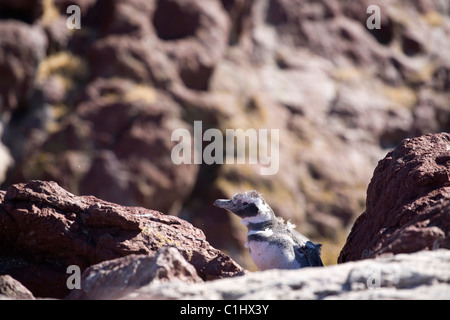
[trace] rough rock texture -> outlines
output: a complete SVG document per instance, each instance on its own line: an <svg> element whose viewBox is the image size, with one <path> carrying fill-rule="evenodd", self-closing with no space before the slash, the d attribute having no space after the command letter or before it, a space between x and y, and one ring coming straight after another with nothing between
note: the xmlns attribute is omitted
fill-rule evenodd
<svg viewBox="0 0 450 320"><path fill-rule="evenodd" d="M367 191L367 200L366 211L357 219L339 256L339 262L344 262L374 257L387 254L407 253L438 248L445 248L450 249L450 134L445 132L440 134L428 135L402 141L396 148L388 153L384 159L379 162Z"/></svg>
<svg viewBox="0 0 450 320"><path fill-rule="evenodd" d="M8 275L0 275L0 300L5 299L35 299L32 293L18 281Z"/></svg>
<svg viewBox="0 0 450 320"><path fill-rule="evenodd" d="M213 245L227 250L248 268L254 268L244 247L245 230L234 217L210 206L215 199L229 197L240 191L255 189L262 193L278 214L296 223L300 231L317 241L324 242L324 263L334 263L345 239L347 229L364 209L366 189L377 161L404 138L450 130L450 12L448 0L380 0L381 29L367 29L367 7L374 1L307 0L69 0L21 1L0 1L0 181L4 190L11 185L35 179L55 181L75 195L91 195L122 205L140 206L179 216L202 228ZM276 176L260 176L260 164L216 165L196 164L176 166L171 159L171 132L182 127L193 133L193 120L203 120L203 129L278 129L280 134L280 168ZM73 3L81 7L81 30L66 29L67 7Z"/></svg>
<svg viewBox="0 0 450 320"><path fill-rule="evenodd" d="M243 273L243 269L229 257L211 246L206 240L203 232L182 219L139 207L125 207L104 201L91 196L76 197L53 182L31 181L29 183L12 185L7 191L0 193L0 257L0 271L12 276L32 291L35 296L44 297L62 297L67 294L66 279L70 275L66 273L68 265L77 265L83 270L96 263L132 254L151 254L165 246L175 246L189 263L193 265L201 278L207 280L231 276Z"/></svg>
<svg viewBox="0 0 450 320"><path fill-rule="evenodd" d="M144 287L130 294L125 298L134 299L197 299L201 300L214 299L248 299L253 300L276 299L404 299L450 299L450 250L438 250L429 252L425 251L412 254L400 254L393 257L383 258L353 262L322 268L306 268L298 270L273 270L257 272L234 278L217 280L205 283L196 284L168 283Z"/></svg>
<svg viewBox="0 0 450 320"><path fill-rule="evenodd" d="M32 98L35 84L34 80L39 64L45 56L45 52L47 45L47 39L42 29L38 27L34 27L18 21L11 20L0 23L0 33L3 35L0 40L0 95L1 99L0 110L3 114L9 114L14 110L20 107Z"/></svg>
<svg viewBox="0 0 450 320"><path fill-rule="evenodd" d="M81 279L81 289L73 289L66 299L119 299L136 290L151 283L173 281L181 281L185 283L193 283L202 282L195 269L191 264L186 261L176 248L172 247L162 247L153 256L145 255L136 255L132 254L121 258L105 261L87 268L83 273Z"/></svg>

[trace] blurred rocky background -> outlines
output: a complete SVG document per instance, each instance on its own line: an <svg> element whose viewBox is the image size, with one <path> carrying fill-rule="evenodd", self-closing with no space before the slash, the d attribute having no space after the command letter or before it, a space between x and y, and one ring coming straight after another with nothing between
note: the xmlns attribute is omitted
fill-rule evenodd
<svg viewBox="0 0 450 320"><path fill-rule="evenodd" d="M226 252L245 268L255 270L243 246L246 231L237 218L212 206L214 199L229 197L237 192L254 189L262 193L276 213L292 221L302 233L323 244L324 264L334 264L354 221L365 209L366 190L378 161L404 138L450 130L450 0L444 0L353 0L116 0L0 0L0 188L33 179L52 180L76 195L91 195L126 206L141 206L181 217L203 230L210 244ZM261 176L259 165L219 165L195 164L173 165L170 152L177 142L170 141L173 130L181 127L192 131L195 120L202 121L204 129L278 129L280 133L280 166L277 175ZM373 4L380 6L381 29L367 29L367 8ZM81 29L68 29L67 20L73 14L65 11L72 4L80 7Z"/></svg>

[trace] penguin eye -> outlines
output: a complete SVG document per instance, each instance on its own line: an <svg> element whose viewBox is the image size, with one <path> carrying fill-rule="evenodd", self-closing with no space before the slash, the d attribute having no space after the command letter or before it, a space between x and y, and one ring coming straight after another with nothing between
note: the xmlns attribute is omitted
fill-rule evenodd
<svg viewBox="0 0 450 320"><path fill-rule="evenodd" d="M248 202L243 202L243 205L248 205Z"/></svg>

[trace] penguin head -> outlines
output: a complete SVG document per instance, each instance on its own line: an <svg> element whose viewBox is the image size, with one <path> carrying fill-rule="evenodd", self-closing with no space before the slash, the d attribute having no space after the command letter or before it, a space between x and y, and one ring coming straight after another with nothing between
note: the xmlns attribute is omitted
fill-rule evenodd
<svg viewBox="0 0 450 320"><path fill-rule="evenodd" d="M253 190L245 192L235 194L232 199L219 199L214 202L215 206L225 209L235 214L243 219L242 221L246 224L251 223L258 223L267 221L275 219L275 215L270 207L259 193Z"/></svg>

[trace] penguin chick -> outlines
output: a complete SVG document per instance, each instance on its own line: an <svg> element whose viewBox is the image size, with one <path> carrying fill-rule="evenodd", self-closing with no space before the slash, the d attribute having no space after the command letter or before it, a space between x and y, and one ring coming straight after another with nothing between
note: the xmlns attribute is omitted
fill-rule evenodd
<svg viewBox="0 0 450 320"><path fill-rule="evenodd" d="M249 248L250 255L253 261L259 270L276 269L294 269L308 267L323 266L320 256L321 245L313 243L306 237L294 230L294 225L289 222L285 223L283 219L276 217L272 209L258 192L254 190L235 194L232 199L219 199L214 202L215 206L225 209L233 213L242 218L242 223L247 226L248 230L246 247Z"/></svg>

